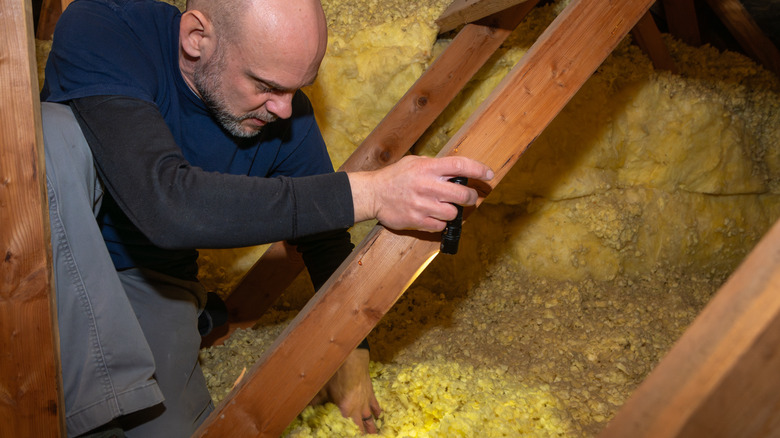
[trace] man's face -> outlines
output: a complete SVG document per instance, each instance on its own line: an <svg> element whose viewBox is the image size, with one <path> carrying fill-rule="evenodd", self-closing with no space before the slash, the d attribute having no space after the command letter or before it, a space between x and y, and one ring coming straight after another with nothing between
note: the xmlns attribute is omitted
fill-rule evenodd
<svg viewBox="0 0 780 438"><path fill-rule="evenodd" d="M263 99L250 99L237 96L239 90L234 87L228 87L223 79L229 79L228 64L226 44L222 43L211 58L194 69L193 76L194 84L203 101L222 126L231 134L238 137L251 137L259 133L264 125L276 120L279 116L269 113L264 107L264 103L257 102L252 109L247 101ZM241 105L245 99L247 103Z"/></svg>
<svg viewBox="0 0 780 438"><path fill-rule="evenodd" d="M228 42L220 42L212 56L195 67L193 71L193 83L205 104L224 128L231 134L238 137L251 137L257 135L265 125L279 118L289 118L292 113L291 104L293 95L300 87L311 84L315 77L318 64L303 70L298 66L283 62L273 62L277 56L265 56L257 50L246 49L240 50Z"/></svg>

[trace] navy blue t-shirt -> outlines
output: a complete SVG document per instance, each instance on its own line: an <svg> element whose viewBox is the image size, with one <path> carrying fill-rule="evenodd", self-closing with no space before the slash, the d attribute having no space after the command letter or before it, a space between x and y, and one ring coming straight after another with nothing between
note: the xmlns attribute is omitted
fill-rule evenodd
<svg viewBox="0 0 780 438"><path fill-rule="evenodd" d="M173 6L153 0L77 0L71 3L58 21L48 62L42 100L61 102L92 96L119 95L151 102L159 109L175 141L190 164L206 171L267 178L281 176L293 177L333 173L332 165L308 100L300 90L293 98L293 117L268 124L259 136L249 139L239 139L224 131L212 117L203 103L189 88L182 77L178 63L178 38L181 13ZM105 202L98 221L117 270L141 265L184 278L193 278L197 269L195 262L198 253L193 249L161 249L152 244L127 216L110 196ZM350 224L353 212L348 208L330 213L345 227ZM259 237L231 246L245 246L263 243Z"/></svg>

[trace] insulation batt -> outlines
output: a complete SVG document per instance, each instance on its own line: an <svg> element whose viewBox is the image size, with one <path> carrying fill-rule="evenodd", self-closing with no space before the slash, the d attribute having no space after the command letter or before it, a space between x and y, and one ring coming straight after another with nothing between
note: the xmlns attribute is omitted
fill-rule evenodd
<svg viewBox="0 0 780 438"><path fill-rule="evenodd" d="M370 334L374 388L385 412L378 421L384 437L596 436L780 214L780 81L746 57L708 47L692 48L664 35L680 75L653 70L650 62L628 38L620 44L465 224L459 254L437 257ZM322 3L329 21L329 48L316 83L306 91L311 98L336 167L341 164L450 41L437 38L434 22L450 0L326 0ZM434 156L565 6L561 1L536 8L416 145L416 153ZM304 273L253 330L239 330L222 346L202 350L201 361L215 402L223 399L243 369L251 366L313 293ZM207 287L226 296L266 247L200 252L201 279ZM358 437L357 428L330 404L306 408L284 433L290 437ZM374 224L367 223L353 228L353 239L358 242ZM45 60L46 42L38 43L39 56Z"/></svg>

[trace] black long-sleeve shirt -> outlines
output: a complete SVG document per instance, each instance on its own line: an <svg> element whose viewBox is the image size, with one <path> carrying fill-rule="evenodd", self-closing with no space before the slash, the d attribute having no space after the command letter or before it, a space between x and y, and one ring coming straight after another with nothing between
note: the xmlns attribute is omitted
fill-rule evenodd
<svg viewBox="0 0 780 438"><path fill-rule="evenodd" d="M302 253L316 287L322 284L352 248L346 228L351 224L354 216L348 179L345 173L332 173L313 176L264 178L205 171L192 165L186 160L154 105L138 99L119 96L94 96L71 100L71 105L93 153L98 173L108 193L98 219L118 269L136 266L150 268L183 278L193 278L196 273L194 248L222 248L248 246L280 240L293 240Z"/></svg>

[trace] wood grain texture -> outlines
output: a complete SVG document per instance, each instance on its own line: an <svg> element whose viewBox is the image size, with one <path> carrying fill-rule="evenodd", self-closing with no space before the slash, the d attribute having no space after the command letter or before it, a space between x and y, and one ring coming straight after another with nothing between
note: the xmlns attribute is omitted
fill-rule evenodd
<svg viewBox="0 0 780 438"><path fill-rule="evenodd" d="M230 393L196 432L197 437L274 437L279 435L334 373L346 357L370 331L438 252L440 235L428 233L399 233L377 226L291 323L237 387ZM573 0L445 147L439 155L462 155L481 160L497 171L492 181L474 186L485 196L497 184L522 153L553 119L651 5L652 0Z"/></svg>
<svg viewBox="0 0 780 438"><path fill-rule="evenodd" d="M448 47L423 74L338 170L347 172L379 169L401 159L463 87L484 64L535 5L539 0L531 0L464 27ZM217 329L203 340L202 346L220 345L238 328L250 328L275 301L304 268L302 258L289 245L279 242L272 244L249 271L226 301L230 316L228 324Z"/></svg>
<svg viewBox="0 0 780 438"><path fill-rule="evenodd" d="M59 17L72 0L42 0L40 13L37 25L36 38L43 40L48 40L52 39L55 27Z"/></svg>
<svg viewBox="0 0 780 438"><path fill-rule="evenodd" d="M664 14L667 22L669 33L680 39L687 44L696 47L701 46L701 38L694 0L662 0L664 10Z"/></svg>
<svg viewBox="0 0 780 438"><path fill-rule="evenodd" d="M762 31L739 0L707 0L707 2L749 56L755 59L767 69L780 77L780 52L770 39Z"/></svg>
<svg viewBox="0 0 780 438"><path fill-rule="evenodd" d="M31 6L26 0L0 0L0 152L0 243L2 251L0 262L0 412L2 436L49 437L64 435L64 421L56 327L56 307L54 299L41 124Z"/></svg>
<svg viewBox="0 0 780 438"><path fill-rule="evenodd" d="M632 36L637 44L652 61L654 68L661 70L666 70L677 74L677 69L663 40L660 32L650 12L647 12L640 20L631 32Z"/></svg>
<svg viewBox="0 0 780 438"><path fill-rule="evenodd" d="M439 28L439 32L442 33L455 29L459 26L477 21L492 14L502 11L522 3L527 0L454 0L446 10L435 21Z"/></svg>
<svg viewBox="0 0 780 438"><path fill-rule="evenodd" d="M710 438L743 437L763 438L780 436L780 349L780 220L764 237L704 309L669 352L633 394L599 437L604 438L633 437L637 438L706 437Z"/></svg>

